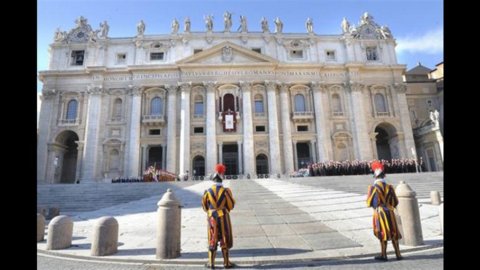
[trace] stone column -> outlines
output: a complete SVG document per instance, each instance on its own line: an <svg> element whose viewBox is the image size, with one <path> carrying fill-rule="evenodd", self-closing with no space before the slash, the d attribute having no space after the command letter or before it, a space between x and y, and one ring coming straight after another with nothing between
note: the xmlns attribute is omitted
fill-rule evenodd
<svg viewBox="0 0 480 270"><path fill-rule="evenodd" d="M167 159L166 170L172 173L177 173L176 164L177 157L176 156L176 123L177 119L176 114L176 102L177 86L171 85L166 85L168 92L168 106L167 123L168 129L167 144L168 145L167 150Z"/></svg>
<svg viewBox="0 0 480 270"><path fill-rule="evenodd" d="M363 90L365 87L365 85L358 83L351 83L349 86L350 90L349 92L350 94L352 113L351 117L353 117L353 134L355 154L355 158L361 160L370 160L373 158L371 149L369 133L367 127L366 123L365 110L363 99Z"/></svg>
<svg viewBox="0 0 480 270"><path fill-rule="evenodd" d="M312 158L311 162L317 162L317 160L315 148L315 141L313 140L311 140L310 143L311 158Z"/></svg>
<svg viewBox="0 0 480 270"><path fill-rule="evenodd" d="M181 94L181 101L180 120L181 124L180 137L180 152L179 150L180 156L179 173L184 173L188 170L190 170L190 108L190 101L191 83L184 83L180 84Z"/></svg>
<svg viewBox="0 0 480 270"><path fill-rule="evenodd" d="M290 99L288 89L289 88L287 84L282 83L280 86L281 113L281 117L283 138L283 142L284 174L288 175L295 170L293 162L293 153L292 142L290 112L291 114L290 107Z"/></svg>
<svg viewBox="0 0 480 270"><path fill-rule="evenodd" d="M141 168L141 172L143 176L143 173L146 169L147 153L148 149L148 145L145 145L145 144L141 146L142 148L142 155Z"/></svg>
<svg viewBox="0 0 480 270"><path fill-rule="evenodd" d="M327 98L325 97L326 87L318 82L312 82L311 85L313 92L314 99L315 121L317 139L318 155L318 161L323 162L327 161L331 159L332 147L332 142L330 136L330 126L327 122L327 113L323 106L323 101Z"/></svg>
<svg viewBox="0 0 480 270"><path fill-rule="evenodd" d="M97 177L97 165L102 162L96 159L98 156L99 137L101 113L101 99L103 91L102 87L90 87L87 91L89 95L88 102L88 109L86 121L85 134L85 148L83 154L83 177L80 183L91 183L95 181Z"/></svg>
<svg viewBox="0 0 480 270"><path fill-rule="evenodd" d="M166 170L166 166L167 152L167 147L168 149L167 145L161 145L162 147L162 161L161 168L164 170Z"/></svg>
<svg viewBox="0 0 480 270"><path fill-rule="evenodd" d="M223 163L223 142L219 142L218 145L218 161L219 163Z"/></svg>
<svg viewBox="0 0 480 270"><path fill-rule="evenodd" d="M244 153L244 173L249 174L253 176L255 172L254 146L253 135L252 105L251 92L251 82L240 82L241 89L242 93L243 111L243 131Z"/></svg>
<svg viewBox="0 0 480 270"><path fill-rule="evenodd" d="M217 155L216 132L216 102L215 98L216 82L205 82L204 85L207 91L206 100L206 155L205 174L207 175L213 173L214 167L217 162Z"/></svg>
<svg viewBox="0 0 480 270"><path fill-rule="evenodd" d="M76 144L77 142L77 158L76 171L76 175L75 179L77 180L82 179L82 170L83 172L82 165L83 167L82 161L84 146L84 141L75 141Z"/></svg>
<svg viewBox="0 0 480 270"><path fill-rule="evenodd" d="M407 101L405 93L406 93L406 84L396 84L395 87L397 95L397 99L399 107L400 115L399 114L402 129L404 136L405 149L404 150L405 155L404 158L414 158L409 150L410 149L415 147L411 123L408 108Z"/></svg>
<svg viewBox="0 0 480 270"><path fill-rule="evenodd" d="M280 148L278 122L277 108L276 83L269 81L265 81L266 86L267 90L268 118L269 130L268 129L269 137L269 142L270 158L269 156L270 164L270 174L277 174L281 173L281 161L277 159L280 155Z"/></svg>
<svg viewBox="0 0 480 270"><path fill-rule="evenodd" d="M242 141L237 141L238 149L238 161L239 165L238 166L238 174L244 174L243 171L243 162L242 157L243 159L242 152L243 154L242 147Z"/></svg>
<svg viewBox="0 0 480 270"><path fill-rule="evenodd" d="M42 94L39 98L42 100L40 113L39 118L38 126L37 153L37 183L46 183L46 173L48 161L48 141L50 136L51 126L52 121L54 121L54 110L55 106L54 105L56 96L56 90L52 89L43 89Z"/></svg>
<svg viewBox="0 0 480 270"><path fill-rule="evenodd" d="M138 177L140 174L139 170L140 156L140 134L141 112L141 94L143 89L139 87L133 87L130 92L131 98L131 112L129 129L129 135L127 143L127 149L125 158L125 162L127 165L125 168L125 177Z"/></svg>
<svg viewBox="0 0 480 270"><path fill-rule="evenodd" d="M293 153L294 169L294 170L298 170L299 169L298 164L297 142L298 141L294 140L292 141Z"/></svg>

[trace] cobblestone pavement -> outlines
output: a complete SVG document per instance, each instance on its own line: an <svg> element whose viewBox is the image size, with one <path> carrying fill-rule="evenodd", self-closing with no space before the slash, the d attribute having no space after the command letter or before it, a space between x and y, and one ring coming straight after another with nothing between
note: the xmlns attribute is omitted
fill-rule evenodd
<svg viewBox="0 0 480 270"><path fill-rule="evenodd" d="M390 262L377 262L371 258L367 258L344 260L323 260L300 264L282 264L260 265L238 265L238 269L326 269L330 269L334 270L339 269L365 270L370 269L386 269L390 270L403 269L414 269L425 270L444 269L444 252L443 247L419 252L403 253L405 259L400 261L395 260L393 255L390 255ZM155 265L129 264L115 264L103 262L86 261L52 257L44 254L37 254L37 270L83 270L87 269L92 270L137 270L186 269L192 270L199 269L204 269L203 267L182 265L165 265L161 266ZM222 269L221 265L218 269Z"/></svg>

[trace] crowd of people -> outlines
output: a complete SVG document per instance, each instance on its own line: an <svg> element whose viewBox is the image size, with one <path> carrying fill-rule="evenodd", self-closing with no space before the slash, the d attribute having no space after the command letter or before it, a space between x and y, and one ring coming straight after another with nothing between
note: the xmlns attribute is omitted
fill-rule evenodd
<svg viewBox="0 0 480 270"><path fill-rule="evenodd" d="M306 168L302 168L297 171L290 174L290 177L322 176L360 175L371 174L370 164L374 161L347 160L343 161L331 161L312 163L308 164ZM408 173L425 171L425 166L422 159L416 164L414 157L409 159L402 159L380 160L385 169L385 173Z"/></svg>

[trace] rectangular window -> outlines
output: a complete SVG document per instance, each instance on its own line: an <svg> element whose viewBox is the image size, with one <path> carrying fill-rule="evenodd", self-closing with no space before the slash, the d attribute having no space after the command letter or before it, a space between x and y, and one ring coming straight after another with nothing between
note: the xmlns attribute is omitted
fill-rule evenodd
<svg viewBox="0 0 480 270"><path fill-rule="evenodd" d="M290 53L290 57L292 58L299 59L303 58L303 50L291 50Z"/></svg>
<svg viewBox="0 0 480 270"><path fill-rule="evenodd" d="M83 50L74 50L71 55L72 59L71 61L71 65L78 66L82 66L84 62L84 55L85 51Z"/></svg>
<svg viewBox="0 0 480 270"><path fill-rule="evenodd" d="M256 100L255 103L255 113L264 113L264 111L263 100Z"/></svg>
<svg viewBox="0 0 480 270"><path fill-rule="evenodd" d="M377 47L368 47L366 48L366 52L367 60L370 61L376 61L378 60Z"/></svg>
<svg viewBox="0 0 480 270"><path fill-rule="evenodd" d="M204 128L202 127L194 127L194 134L203 134L204 132Z"/></svg>
<svg viewBox="0 0 480 270"><path fill-rule="evenodd" d="M149 135L160 135L161 132L160 129L150 129L149 131Z"/></svg>
<svg viewBox="0 0 480 270"><path fill-rule="evenodd" d="M334 61L336 60L335 55L335 51L326 51L326 60L329 61Z"/></svg>
<svg viewBox="0 0 480 270"><path fill-rule="evenodd" d="M121 53L117 54L116 61L117 59L117 64L124 64L126 61L126 53Z"/></svg>
<svg viewBox="0 0 480 270"><path fill-rule="evenodd" d="M255 126L255 131L258 132L265 132L265 126Z"/></svg>
<svg viewBox="0 0 480 270"><path fill-rule="evenodd" d="M154 53L150 53L150 59L151 61L156 60L163 60L164 58L164 52L152 52Z"/></svg>
<svg viewBox="0 0 480 270"><path fill-rule="evenodd" d="M261 53L261 48L252 48L252 51L254 51L258 53Z"/></svg>
<svg viewBox="0 0 480 270"><path fill-rule="evenodd" d="M305 132L308 131L308 126L306 125L301 125L297 126L297 131L301 132Z"/></svg>
<svg viewBox="0 0 480 270"><path fill-rule="evenodd" d="M202 49L194 49L194 54L195 54L199 53L203 51Z"/></svg>
<svg viewBox="0 0 480 270"><path fill-rule="evenodd" d="M194 115L204 115L204 109L203 102L195 102L194 107Z"/></svg>

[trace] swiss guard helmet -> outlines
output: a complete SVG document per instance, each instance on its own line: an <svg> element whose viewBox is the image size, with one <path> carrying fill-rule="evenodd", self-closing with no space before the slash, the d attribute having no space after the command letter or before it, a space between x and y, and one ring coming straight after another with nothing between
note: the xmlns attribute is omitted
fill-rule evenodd
<svg viewBox="0 0 480 270"><path fill-rule="evenodd" d="M215 172L212 177L212 180L216 182L221 182L223 181L222 177L224 174L226 170L226 169L225 165L221 164L217 164L215 167Z"/></svg>
<svg viewBox="0 0 480 270"><path fill-rule="evenodd" d="M373 161L371 165L371 168L374 174L374 177L377 177L383 173L384 175L384 166L381 162L377 161Z"/></svg>

